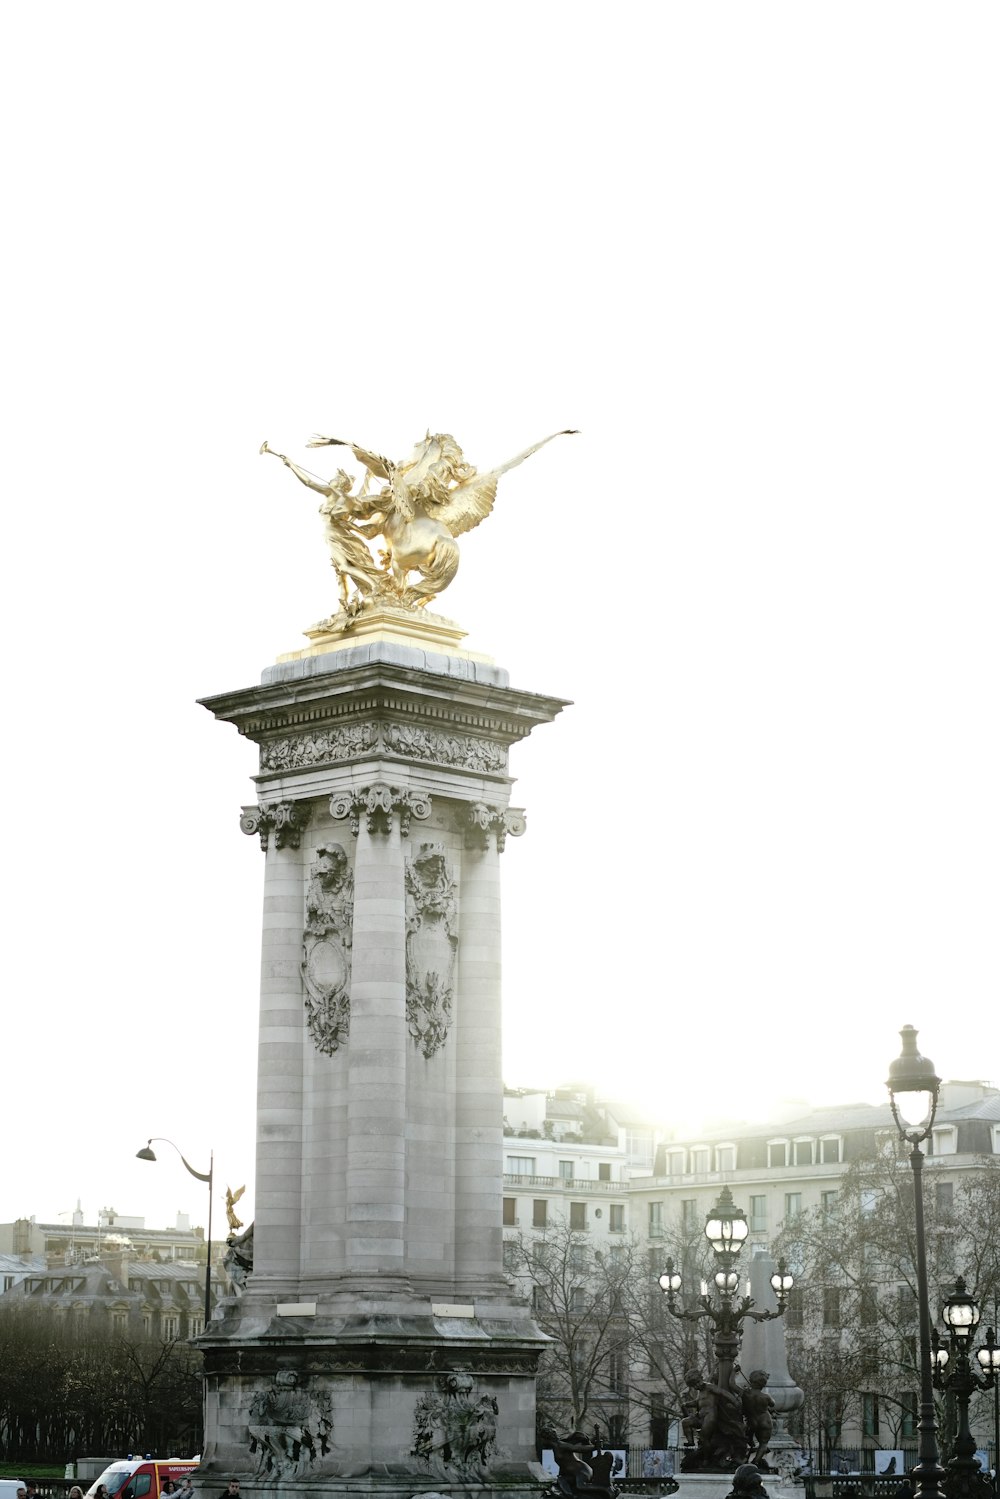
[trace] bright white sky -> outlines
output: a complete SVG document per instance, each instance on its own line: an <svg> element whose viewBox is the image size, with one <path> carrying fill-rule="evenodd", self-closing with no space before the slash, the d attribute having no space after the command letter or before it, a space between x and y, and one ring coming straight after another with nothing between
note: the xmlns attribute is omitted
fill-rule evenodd
<svg viewBox="0 0 1000 1499"><path fill-rule="evenodd" d="M763 1112L785 1093L822 1101L877 1100L906 1022L946 1076L998 1078L998 687L999 13L993 4L438 4L96 4L8 10L0 107L7 145L3 407L6 505L6 1126L0 1219L110 1205L160 1226L181 1207L203 1222L204 1193L165 1146L157 1167L133 1160L148 1135L169 1136L200 1170L214 1147L220 1187L252 1182L261 851L237 829L255 752L194 699L249 683L335 601L314 498L257 449L262 439L325 474L338 463L303 446L315 428L403 457L425 429L452 431L482 469L562 426L579 427L502 480L494 517L463 541L461 574L439 604L524 687L575 701L512 755L530 831L504 854L506 1079L549 1086L582 1075L680 1121L706 1107Z"/></svg>

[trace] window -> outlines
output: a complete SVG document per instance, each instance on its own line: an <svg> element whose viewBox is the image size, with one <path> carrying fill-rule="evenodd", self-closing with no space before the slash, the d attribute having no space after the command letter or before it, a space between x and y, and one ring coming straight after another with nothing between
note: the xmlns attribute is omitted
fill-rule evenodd
<svg viewBox="0 0 1000 1499"><path fill-rule="evenodd" d="M574 1164L572 1160L560 1160L558 1163L558 1173L560 1178L564 1180L572 1180L574 1175Z"/></svg>
<svg viewBox="0 0 1000 1499"><path fill-rule="evenodd" d="M600 1162L598 1165L598 1179L602 1181L611 1181L611 1162Z"/></svg>
<svg viewBox="0 0 1000 1499"><path fill-rule="evenodd" d="M716 1153L716 1171L721 1172L733 1172L736 1168L736 1149L734 1145L717 1146Z"/></svg>
<svg viewBox="0 0 1000 1499"><path fill-rule="evenodd" d="M189 1319L189 1336L194 1337L200 1336L204 1329L204 1316L191 1316Z"/></svg>
<svg viewBox="0 0 1000 1499"><path fill-rule="evenodd" d="M128 1311L123 1309L113 1309L111 1315L111 1328L113 1333L119 1336L124 1335L127 1329L128 1319Z"/></svg>
<svg viewBox="0 0 1000 1499"><path fill-rule="evenodd" d="M785 1168L788 1164L787 1156L788 1152L787 1141L773 1141L768 1143L768 1168Z"/></svg>
<svg viewBox="0 0 1000 1499"><path fill-rule="evenodd" d="M663 1394L651 1393L650 1400L649 1444L654 1449L666 1449L668 1442L668 1422L664 1398ZM651 1367L651 1378L662 1378L658 1368Z"/></svg>
<svg viewBox="0 0 1000 1499"><path fill-rule="evenodd" d="M547 1200L533 1200L532 1226L537 1229L545 1229L547 1226Z"/></svg>
<svg viewBox="0 0 1000 1499"><path fill-rule="evenodd" d="M862 1392L862 1427L864 1436L872 1438L877 1437L879 1433L878 1395L873 1392Z"/></svg>
<svg viewBox="0 0 1000 1499"><path fill-rule="evenodd" d="M757 1232L765 1231L767 1227L767 1200L766 1195L751 1195L749 1200L750 1204L750 1222L751 1230Z"/></svg>
<svg viewBox="0 0 1000 1499"><path fill-rule="evenodd" d="M803 1325L803 1296L802 1289L794 1286L788 1294L785 1317L785 1323L788 1328L795 1329L801 1329Z"/></svg>
<svg viewBox="0 0 1000 1499"><path fill-rule="evenodd" d="M830 1217L836 1215L839 1196L838 1190L833 1189L822 1191L820 1195L821 1209L824 1215Z"/></svg>
<svg viewBox="0 0 1000 1499"><path fill-rule="evenodd" d="M512 1155L508 1157L508 1174L524 1176L535 1176L535 1158Z"/></svg>
<svg viewBox="0 0 1000 1499"><path fill-rule="evenodd" d="M571 1231L585 1231L587 1227L586 1214L586 1203L574 1202L570 1204L570 1227Z"/></svg>
<svg viewBox="0 0 1000 1499"><path fill-rule="evenodd" d="M626 1134L626 1151L628 1160L630 1164L652 1166L654 1158L653 1136L648 1131L640 1132L628 1130Z"/></svg>
<svg viewBox="0 0 1000 1499"><path fill-rule="evenodd" d="M509 1197L503 1197L503 1210L502 1221L504 1226L515 1226L517 1222L516 1213L516 1199Z"/></svg>
<svg viewBox="0 0 1000 1499"><path fill-rule="evenodd" d="M898 1318L901 1322L910 1322L916 1319L918 1308L917 1298L913 1287L906 1283L901 1283L897 1289Z"/></svg>
<svg viewBox="0 0 1000 1499"><path fill-rule="evenodd" d="M902 1392L900 1399L902 1410L901 1434L902 1438L913 1438L917 1435L918 1401L917 1392Z"/></svg>
<svg viewBox="0 0 1000 1499"><path fill-rule="evenodd" d="M582 1313L586 1310L585 1295L584 1288L578 1286L571 1289L570 1294L569 1308L571 1312L577 1314Z"/></svg>
<svg viewBox="0 0 1000 1499"><path fill-rule="evenodd" d="M697 1205L697 1199L683 1199L681 1203L681 1212L682 1228L687 1232L693 1232L699 1228Z"/></svg>
<svg viewBox="0 0 1000 1499"><path fill-rule="evenodd" d="M179 1330L179 1318L175 1315L164 1315L162 1318L161 1327L162 1337L166 1340L173 1340L177 1338Z"/></svg>
<svg viewBox="0 0 1000 1499"><path fill-rule="evenodd" d="M863 1286L860 1293L859 1308L859 1322L862 1327L871 1327L876 1324L878 1317L878 1309L877 1296L873 1287Z"/></svg>
<svg viewBox="0 0 1000 1499"><path fill-rule="evenodd" d="M588 1267L588 1250L585 1244L574 1243L570 1246L569 1257L569 1266L571 1271L575 1273L585 1273Z"/></svg>
<svg viewBox="0 0 1000 1499"><path fill-rule="evenodd" d="M950 1126L933 1129L931 1139L931 1153L936 1156L957 1153L957 1130Z"/></svg>
<svg viewBox="0 0 1000 1499"><path fill-rule="evenodd" d="M813 1141L809 1139L797 1139L793 1146L794 1166L813 1165Z"/></svg>
<svg viewBox="0 0 1000 1499"><path fill-rule="evenodd" d="M616 1233L622 1233L625 1229L625 1212L624 1205L620 1204L612 1204L609 1209L609 1232Z"/></svg>
<svg viewBox="0 0 1000 1499"><path fill-rule="evenodd" d="M786 1221L793 1220L801 1214L802 1208L802 1194L799 1192L785 1193L784 1202L785 1206L784 1211Z"/></svg>
<svg viewBox="0 0 1000 1499"><path fill-rule="evenodd" d="M691 1173L707 1173L709 1169L709 1152L708 1148L702 1147L691 1150Z"/></svg>
<svg viewBox="0 0 1000 1499"><path fill-rule="evenodd" d="M147 1474L137 1474L129 1481L126 1492L136 1499L142 1499L142 1497L150 1492L151 1482L151 1475Z"/></svg>
<svg viewBox="0 0 1000 1499"><path fill-rule="evenodd" d="M825 1137L820 1143L820 1161L824 1164L837 1164L841 1162L842 1156L842 1142L840 1137Z"/></svg>
<svg viewBox="0 0 1000 1499"><path fill-rule="evenodd" d="M840 1287L825 1287L823 1291L823 1327L837 1328L841 1326L840 1296Z"/></svg>
<svg viewBox="0 0 1000 1499"><path fill-rule="evenodd" d="M625 1393L627 1382L627 1363L623 1348L612 1348L608 1357L608 1383L612 1392L620 1395Z"/></svg>
<svg viewBox="0 0 1000 1499"><path fill-rule="evenodd" d="M685 1173L686 1153L684 1149L671 1149L668 1154L667 1162L669 1175L679 1175Z"/></svg>
<svg viewBox="0 0 1000 1499"><path fill-rule="evenodd" d="M661 1237L663 1232L662 1216L663 1206L662 1202L648 1202L648 1230L650 1237Z"/></svg>
<svg viewBox="0 0 1000 1499"><path fill-rule="evenodd" d="M954 1182L935 1182L935 1204L936 1210L939 1215L949 1214L953 1211L954 1193Z"/></svg>
<svg viewBox="0 0 1000 1499"><path fill-rule="evenodd" d="M518 1246L516 1242L512 1240L505 1240L503 1243L503 1265L505 1270L509 1272L514 1272L518 1268L519 1260Z"/></svg>

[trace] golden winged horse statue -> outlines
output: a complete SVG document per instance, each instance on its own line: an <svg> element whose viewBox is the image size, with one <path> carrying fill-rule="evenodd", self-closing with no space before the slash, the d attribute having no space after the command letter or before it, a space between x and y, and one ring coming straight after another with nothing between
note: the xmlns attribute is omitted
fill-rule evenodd
<svg viewBox="0 0 1000 1499"><path fill-rule="evenodd" d="M383 567L397 600L411 606L424 606L450 583L458 570L459 552L456 537L478 525L492 510L500 477L526 460L558 435L573 435L576 429L565 429L543 439L489 472L481 473L465 461L462 449L450 434L429 434L416 444L410 457L398 463L343 439L314 435L308 447L349 447L367 472L356 495L344 484L348 476L341 471L329 483L318 479L263 443L261 450L279 456L301 481L327 497L323 512L329 520L330 501L335 497L342 527L369 540L382 535L386 543ZM362 593L371 591L367 578L359 581L356 567L353 578ZM335 555L331 538L331 560L340 573L344 565ZM384 487L370 491L372 480Z"/></svg>

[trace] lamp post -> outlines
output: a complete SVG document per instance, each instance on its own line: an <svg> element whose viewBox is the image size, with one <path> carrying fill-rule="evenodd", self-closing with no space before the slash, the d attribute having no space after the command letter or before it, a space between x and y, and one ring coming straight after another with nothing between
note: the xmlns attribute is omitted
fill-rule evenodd
<svg viewBox="0 0 1000 1499"><path fill-rule="evenodd" d="M913 1175L918 1293L920 1380L918 1462L911 1471L916 1493L922 1499L940 1499L944 1471L940 1465L933 1393L922 1179L923 1155L921 1144L930 1136L936 1111L940 1081L930 1060L921 1056L916 1047L917 1030L907 1024L900 1032L903 1045L900 1056L891 1064L887 1084L892 1115L901 1140L911 1146L909 1159Z"/></svg>
<svg viewBox="0 0 1000 1499"><path fill-rule="evenodd" d="M714 1418L702 1436L703 1446L695 1466L711 1465L728 1469L746 1462L747 1442L739 1391L732 1387L732 1373L739 1351L744 1319L761 1322L782 1316L793 1281L782 1260L769 1280L778 1302L777 1310L755 1310L748 1283L746 1294L738 1298L739 1275L735 1264L750 1230L744 1212L735 1206L729 1187L723 1187L717 1204L708 1213L704 1232L715 1254L714 1284L719 1296L713 1301L706 1282L702 1282L698 1310L679 1307L676 1299L683 1281L671 1258L667 1259L665 1272L657 1279L671 1314L681 1320L694 1321L708 1317L713 1327L713 1349L717 1363L714 1383L706 1385L693 1371L687 1381L714 1394Z"/></svg>
<svg viewBox="0 0 1000 1499"><path fill-rule="evenodd" d="M959 1413L959 1427L953 1455L947 1466L943 1487L949 1499L987 1499L994 1489L975 1457L976 1445L970 1431L968 1415L971 1394L978 1389L996 1388L1000 1362L1000 1349L995 1342L993 1328L988 1329L986 1341L975 1354L983 1373L977 1374L971 1366L970 1349L973 1335L980 1318L980 1308L967 1293L964 1278L958 1277L953 1294L946 1301L941 1314L949 1332L948 1346L942 1344L935 1328L932 1337L934 1387L955 1394Z"/></svg>
<svg viewBox="0 0 1000 1499"><path fill-rule="evenodd" d="M177 1152L184 1166L192 1176L208 1185L209 1193L209 1204L206 1248L207 1256L205 1283L205 1323L206 1329L211 1315L211 1247L214 1151L210 1151L210 1165L208 1173L201 1173L191 1166L174 1142L164 1137L150 1137L146 1146L136 1153L138 1159L155 1162L157 1158L151 1148L154 1138L159 1143L169 1143Z"/></svg>

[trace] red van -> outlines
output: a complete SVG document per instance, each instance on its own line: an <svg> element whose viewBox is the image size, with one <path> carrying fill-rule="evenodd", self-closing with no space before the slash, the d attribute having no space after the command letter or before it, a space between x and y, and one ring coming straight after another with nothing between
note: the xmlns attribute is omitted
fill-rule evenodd
<svg viewBox="0 0 1000 1499"><path fill-rule="evenodd" d="M101 1483L106 1485L109 1499L160 1499L163 1486L169 1479L178 1483L195 1471L199 1465L199 1459L155 1459L150 1457L128 1458L113 1463L104 1470L87 1491L87 1499L92 1499Z"/></svg>

